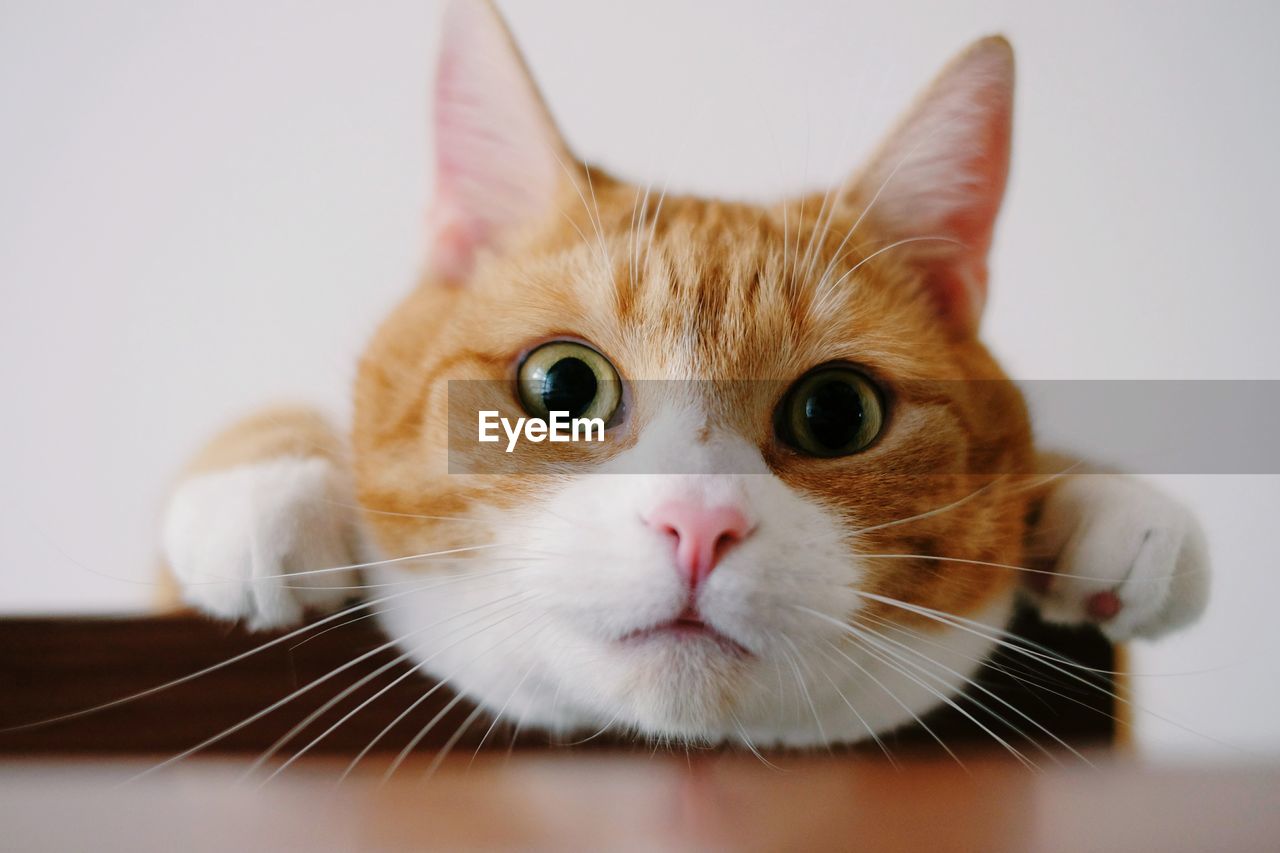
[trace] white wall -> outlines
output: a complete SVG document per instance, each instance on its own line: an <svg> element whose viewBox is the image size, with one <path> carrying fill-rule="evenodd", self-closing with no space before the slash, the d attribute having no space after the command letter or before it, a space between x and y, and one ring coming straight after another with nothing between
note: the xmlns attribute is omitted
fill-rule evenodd
<svg viewBox="0 0 1280 853"><path fill-rule="evenodd" d="M427 182L426 93L439 12L431 2L212 2L7 0L0 8L0 371L5 427L0 453L0 608L11 611L139 608L149 592L156 512L168 478L200 438L229 417L281 395L342 405L357 349L419 268ZM1019 378L1280 378L1273 204L1280 198L1277 36L1280 8L1268 2L1023 2L597 3L505 3L510 20L577 151L624 174L709 192L755 195L830 181L855 164L915 88L969 38L999 29L1019 50L1018 132L1011 190L996 249L988 339ZM1271 616L1280 591L1272 541L1280 488L1277 477L1164 477L1204 515L1218 568L1214 604L1201 626L1140 654L1140 702L1197 733L1144 718L1143 736L1169 754L1209 750L1227 757L1280 752L1280 667Z"/></svg>

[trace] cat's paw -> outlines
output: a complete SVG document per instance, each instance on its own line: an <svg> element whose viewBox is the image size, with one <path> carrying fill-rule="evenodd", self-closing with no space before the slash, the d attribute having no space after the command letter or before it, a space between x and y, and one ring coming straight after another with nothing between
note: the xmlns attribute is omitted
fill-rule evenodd
<svg viewBox="0 0 1280 853"><path fill-rule="evenodd" d="M181 589L183 599L195 608L221 618L242 620L253 629L280 627L298 622L307 610L331 610L353 596L358 579L356 570L322 571L357 563L361 552L349 484L337 466L322 457L290 457L194 476L179 487L167 506L162 531L163 553Z"/></svg>
<svg viewBox="0 0 1280 853"><path fill-rule="evenodd" d="M1114 642L1137 637L1153 638L1193 622L1205 608L1208 599L1209 563L1203 531L1189 511L1159 490L1133 477L1100 474L1068 477L1049 493L1030 539L1030 551L1052 567L1054 575L1029 575L1028 588L1046 621L1071 624L1094 623Z"/></svg>

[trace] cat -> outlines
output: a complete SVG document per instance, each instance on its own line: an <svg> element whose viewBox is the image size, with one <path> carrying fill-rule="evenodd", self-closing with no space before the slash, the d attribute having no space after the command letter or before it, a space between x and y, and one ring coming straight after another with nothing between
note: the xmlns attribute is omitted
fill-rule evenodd
<svg viewBox="0 0 1280 853"><path fill-rule="evenodd" d="M359 364L349 441L305 407L264 411L218 435L190 466L167 505L162 550L185 602L213 616L265 629L297 624L308 612L333 612L360 591L406 659L500 718L554 733L611 730L662 739L800 748L873 739L949 701L995 649L1020 597L1051 622L1095 625L1113 641L1158 636L1194 621L1208 598L1208 557L1203 534L1188 510L1141 480L1088 470L1036 450L1023 400L976 335L987 291L987 257L1009 165L1014 77L1013 51L1001 36L979 40L946 66L857 175L829 192L762 206L659 193L609 176L572 157L494 5L480 0L456 0L447 7L435 89L436 176L425 278L379 327ZM448 416L449 380L481 380L504 415L538 414L555 402L608 420L608 440L595 451L521 444L518 471L501 475L470 467ZM728 402L730 381L745 379L759 389Z"/></svg>

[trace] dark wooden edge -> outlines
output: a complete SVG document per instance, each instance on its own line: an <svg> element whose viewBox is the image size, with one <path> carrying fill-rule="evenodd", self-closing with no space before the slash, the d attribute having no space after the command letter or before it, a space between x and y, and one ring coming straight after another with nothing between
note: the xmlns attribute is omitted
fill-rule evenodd
<svg viewBox="0 0 1280 853"><path fill-rule="evenodd" d="M47 720L145 691L240 655L279 635L253 634L194 615L131 618L11 617L0 620L0 729ZM203 676L135 700L57 722L0 732L0 754L181 752L260 713L289 694L387 641L369 619L329 629L328 624ZM1031 656L1001 650L981 672L978 680L991 694L977 692L960 703L967 713L1013 742L1022 737L981 707L989 707L1044 744L1053 740L1036 727L1040 725L1077 748L1112 743L1116 734L1113 678L1074 668L1072 678ZM208 746L218 752L258 752L361 677L395 659L389 649L376 654ZM317 743L314 752L346 754L358 752L434 684L429 679L413 674ZM1013 632L1093 670L1113 670L1117 658L1111 646L1096 632L1049 627L1027 610L1010 626ZM993 745L993 738L965 714L944 707L924 720L932 731L955 749L979 749ZM377 743L376 751L399 750L455 697L445 688L422 701ZM396 663L307 726L293 746L301 746L409 668ZM461 700L420 743L422 749L437 748L466 721L474 707ZM937 748L932 735L915 725L885 739L891 751ZM480 714L457 744L474 748L491 721ZM502 725L487 738L486 747L507 749L514 733ZM521 748L553 747L545 736L525 734L519 739Z"/></svg>

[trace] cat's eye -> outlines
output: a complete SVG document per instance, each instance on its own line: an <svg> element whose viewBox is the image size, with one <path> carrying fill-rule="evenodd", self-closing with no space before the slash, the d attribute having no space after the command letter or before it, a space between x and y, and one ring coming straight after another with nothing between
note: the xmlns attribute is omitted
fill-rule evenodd
<svg viewBox="0 0 1280 853"><path fill-rule="evenodd" d="M885 409L882 396L874 384L861 372L849 366L835 364L817 368L804 376L792 387L782 402L777 419L777 430L782 439L804 453L821 457L837 457L856 453L868 447L882 431L885 418Z"/></svg>
<svg viewBox="0 0 1280 853"><path fill-rule="evenodd" d="M517 384L522 405L530 415L547 420L551 412L567 412L570 418L600 418L608 425L621 404L621 383L614 367L602 354L587 345L573 341L554 341L542 345L528 353L518 368Z"/></svg>

